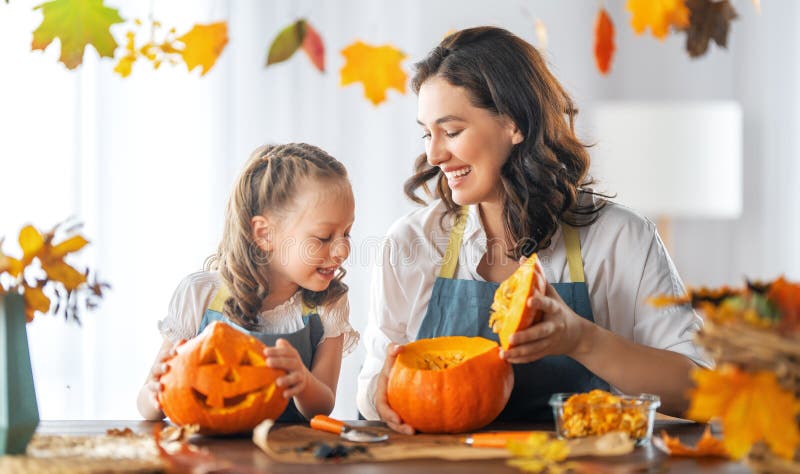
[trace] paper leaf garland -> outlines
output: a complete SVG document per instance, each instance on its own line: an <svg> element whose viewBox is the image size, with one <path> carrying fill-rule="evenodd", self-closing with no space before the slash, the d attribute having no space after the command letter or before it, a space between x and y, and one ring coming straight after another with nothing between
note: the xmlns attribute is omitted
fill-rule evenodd
<svg viewBox="0 0 800 474"><path fill-rule="evenodd" d="M304 19L300 19L281 30L273 41L269 49L266 65L268 66L285 61L291 58L298 49L302 48L312 63L320 72L324 72L324 45L321 37L317 31Z"/></svg>
<svg viewBox="0 0 800 474"><path fill-rule="evenodd" d="M594 35L594 52L597 68L604 75L608 74L616 47L614 40L615 32L613 24L607 12L604 8L600 8L595 22Z"/></svg>
<svg viewBox="0 0 800 474"><path fill-rule="evenodd" d="M670 27L674 27L679 29L684 28L689 25L689 10L685 5L683 0L627 0L626 9L632 13L631 25L638 36L640 35L649 27L653 36L661 40L665 38L669 32Z"/></svg>
<svg viewBox="0 0 800 474"><path fill-rule="evenodd" d="M42 22L33 33L32 50L45 50L55 38L59 38L61 45L60 61L69 69L74 69L82 63L84 51L87 45L92 45L101 57L113 57L118 44L109 31L111 25L124 21L117 10L105 6L102 0L55 0L35 6L43 12Z"/></svg>
<svg viewBox="0 0 800 474"><path fill-rule="evenodd" d="M345 86L355 82L362 82L365 96L376 106L385 100L387 89L392 88L404 95L407 76L399 65L406 56L402 51L390 45L376 46L371 46L360 41L356 41L342 50L341 54L345 57L346 62L340 72L340 85Z"/></svg>
<svg viewBox="0 0 800 474"><path fill-rule="evenodd" d="M709 0L687 0L686 4L690 11L690 24L687 29L687 37L686 48L690 56L694 58L706 54L709 42L712 38L718 46L726 47L729 27L731 20L737 18L737 13L728 0L715 1Z"/></svg>
<svg viewBox="0 0 800 474"><path fill-rule="evenodd" d="M222 21L204 25L200 24L195 25L189 32L177 39L184 44L184 48L180 52L186 65L188 70L191 71L200 65L201 69L201 76L206 74L214 65L228 42L227 26L227 22Z"/></svg>

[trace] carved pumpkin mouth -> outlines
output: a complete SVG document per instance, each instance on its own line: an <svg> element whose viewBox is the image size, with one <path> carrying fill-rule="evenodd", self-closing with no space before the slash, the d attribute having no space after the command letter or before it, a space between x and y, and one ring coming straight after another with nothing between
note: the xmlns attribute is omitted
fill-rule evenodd
<svg viewBox="0 0 800 474"><path fill-rule="evenodd" d="M241 404L251 395L255 395L258 390L251 393L246 393L231 397L222 397L222 407L217 407L213 406L207 403L208 396L203 394L196 389L192 388L192 392L196 400L203 404L206 408L232 408L237 406Z"/></svg>

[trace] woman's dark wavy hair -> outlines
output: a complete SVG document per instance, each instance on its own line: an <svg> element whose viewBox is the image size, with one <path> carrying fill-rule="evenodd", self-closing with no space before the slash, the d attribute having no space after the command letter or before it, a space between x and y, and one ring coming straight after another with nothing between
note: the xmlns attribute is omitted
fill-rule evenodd
<svg viewBox="0 0 800 474"><path fill-rule="evenodd" d="M454 86L462 87L468 91L473 105L512 119L525 138L513 148L501 171L501 183L504 198L503 217L505 232L516 243L509 256L515 259L547 247L560 221L576 226L586 226L595 221L608 196L582 189L594 182L588 175L589 157L586 147L574 134L574 121L577 111L572 100L548 69L542 57L532 45L504 29L493 27L478 27L458 31L448 36L421 61L416 64L416 73L412 80L412 87L417 95L423 83L433 77L441 77ZM439 167L430 166L424 153L415 161L415 174L405 182L404 191L411 200L424 205L425 201L415 193L421 186L428 196L433 196L428 183L435 178L435 195L443 200L447 208L445 216L456 213L459 206L453 201L446 177ZM581 204L578 198L579 192L587 192L602 197L595 203Z"/></svg>

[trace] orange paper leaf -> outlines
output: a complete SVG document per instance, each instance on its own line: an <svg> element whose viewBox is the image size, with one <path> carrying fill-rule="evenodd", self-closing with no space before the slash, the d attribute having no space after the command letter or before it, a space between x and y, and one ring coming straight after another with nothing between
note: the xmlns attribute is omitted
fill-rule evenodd
<svg viewBox="0 0 800 474"><path fill-rule="evenodd" d="M663 40L668 34L670 27L681 29L689 25L689 11L683 0L627 0L627 10L632 13L631 24L637 35L640 35L649 27L654 37Z"/></svg>
<svg viewBox="0 0 800 474"><path fill-rule="evenodd" d="M605 75L610 71L611 62L616 48L614 41L615 32L613 24L605 9L601 8L598 13L595 23L594 34L594 53L598 70Z"/></svg>
<svg viewBox="0 0 800 474"><path fill-rule="evenodd" d="M782 330L789 332L800 330L800 284L787 281L785 278L781 277L771 284L767 296L777 307L781 315L781 321L780 326Z"/></svg>
<svg viewBox="0 0 800 474"><path fill-rule="evenodd" d="M111 25L124 21L117 10L105 6L102 0L54 0L35 6L43 12L42 22L33 33L32 50L44 50L54 39L59 38L61 45L60 61L70 69L74 69L82 63L84 50L87 45L92 45L101 57L113 57L117 44L109 30Z"/></svg>
<svg viewBox="0 0 800 474"><path fill-rule="evenodd" d="M407 75L400 66L401 61L406 57L404 53L391 45L371 46L360 41L356 41L342 50L341 54L345 57L346 62L340 73L341 77L340 85L344 86L356 82L361 82L364 87L364 94L375 106L386 100L386 90L392 88L404 94Z"/></svg>
<svg viewBox="0 0 800 474"><path fill-rule="evenodd" d="M228 42L228 32L227 22L223 21L205 25L197 24L188 32L177 39L186 46L180 53L183 58L188 70L191 71L199 65L201 68L201 76L206 74L214 65Z"/></svg>
<svg viewBox="0 0 800 474"><path fill-rule="evenodd" d="M800 412L800 404L792 392L781 387L778 382L774 373L768 372L747 373L731 365L725 365L713 371L701 369L694 370L692 376L696 384L696 388L690 391L691 401L687 416L693 420L705 421L717 417L721 418L724 435L724 445L732 457L736 459L740 458L748 452L753 443L763 440L775 454L787 459L791 459L800 442L800 432L795 418Z"/></svg>
<svg viewBox="0 0 800 474"><path fill-rule="evenodd" d="M671 437L664 431L661 433L662 439L668 450L670 455L678 456L699 457L729 457L722 440L718 439L711 435L710 429L707 425L703 434L694 448L683 444L678 437Z"/></svg>

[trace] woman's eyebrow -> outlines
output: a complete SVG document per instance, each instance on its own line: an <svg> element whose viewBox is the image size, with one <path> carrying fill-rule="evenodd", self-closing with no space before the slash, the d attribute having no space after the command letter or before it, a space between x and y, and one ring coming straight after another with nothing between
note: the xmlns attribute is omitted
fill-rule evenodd
<svg viewBox="0 0 800 474"><path fill-rule="evenodd" d="M440 124L452 121L466 121L462 118L454 115L446 115L435 120L434 123L436 124ZM417 118L417 123L422 126L426 126L423 122L418 119Z"/></svg>

